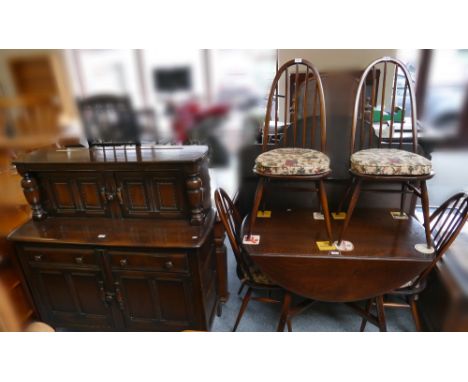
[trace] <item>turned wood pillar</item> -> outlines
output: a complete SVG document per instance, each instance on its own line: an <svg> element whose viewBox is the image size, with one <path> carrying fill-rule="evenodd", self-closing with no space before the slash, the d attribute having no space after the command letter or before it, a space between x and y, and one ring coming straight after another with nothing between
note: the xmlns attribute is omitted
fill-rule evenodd
<svg viewBox="0 0 468 382"><path fill-rule="evenodd" d="M37 182L34 177L32 177L30 173L25 173L21 182L21 184L26 199L30 205L32 209L32 218L35 220L42 220L46 217L46 213L42 207L40 200L40 193L38 187Z"/></svg>
<svg viewBox="0 0 468 382"><path fill-rule="evenodd" d="M189 174L186 181L186 185L189 204L190 214L190 223L193 225L202 225L204 221L203 198L203 184L198 167L194 171Z"/></svg>

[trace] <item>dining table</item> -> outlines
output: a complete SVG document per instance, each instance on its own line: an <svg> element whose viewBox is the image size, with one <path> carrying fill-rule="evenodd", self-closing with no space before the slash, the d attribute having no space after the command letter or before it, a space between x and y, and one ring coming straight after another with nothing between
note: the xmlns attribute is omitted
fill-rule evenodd
<svg viewBox="0 0 468 382"><path fill-rule="evenodd" d="M258 218L252 231L252 235L259 235L259 244L243 244L244 249L265 275L275 283L289 291L306 298L326 302L354 302L369 299L389 292L400 287L414 279L432 262L434 254L421 253L415 248L416 244L425 243L425 234L423 225L413 216L399 216L388 209L374 208L370 209L362 208L355 210L344 240L351 242L354 248L349 251L340 251L331 247L319 249L318 242L328 241L324 221L310 209L281 208L272 210L269 218ZM332 220L333 232L338 233L343 220ZM242 238L248 231L247 227L249 219L247 214L241 228Z"/></svg>

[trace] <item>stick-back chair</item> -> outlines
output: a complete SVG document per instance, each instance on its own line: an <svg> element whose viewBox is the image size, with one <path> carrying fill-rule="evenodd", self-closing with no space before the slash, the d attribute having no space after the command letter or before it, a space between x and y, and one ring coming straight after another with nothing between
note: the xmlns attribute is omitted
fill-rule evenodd
<svg viewBox="0 0 468 382"><path fill-rule="evenodd" d="M394 192L400 193L400 214L403 215L406 194L411 193L420 198L423 210L427 247L431 249L431 240L429 224L429 202L426 181L434 176L430 160L418 154L417 117L415 94L410 73L402 62L393 58L385 57L373 61L362 74L356 93L353 112L350 146L350 167L351 181L343 201L351 195L346 217L339 236L339 245L344 237L361 191ZM366 190L361 187L363 182L386 182L400 185L400 189L390 189ZM375 107L380 104L380 111Z"/></svg>
<svg viewBox="0 0 468 382"><path fill-rule="evenodd" d="M259 177L249 224L249 233L253 229L263 194L265 182L273 180L292 181L313 181L317 187L313 190L319 194L329 240L332 241L331 226L327 198L323 180L330 174L330 160L324 152L326 147L326 114L324 93L320 74L313 64L306 60L298 58L287 62L279 68L273 80L269 94L262 134L262 153L256 158L254 171Z"/></svg>
<svg viewBox="0 0 468 382"><path fill-rule="evenodd" d="M387 294L388 296L399 297L404 302L385 301L383 295L368 301L366 307L366 316L369 316L372 305L376 305L378 316L378 325L381 330L385 331L386 327L384 311L384 307L397 308L410 308L415 325L417 331L421 331L421 322L416 302L420 293L425 289L429 275L457 237L461 231L468 218L468 194L463 192L454 195L448 199L437 209L430 215L430 227L435 253L433 260L417 277L399 288ZM365 329L368 320L364 317L361 324L361 332Z"/></svg>
<svg viewBox="0 0 468 382"><path fill-rule="evenodd" d="M215 192L215 202L219 217L225 229L235 257L237 265L237 272L242 284L247 286L247 291L244 296L242 302L233 330L236 331L242 317L250 301L251 300L269 303L282 303L281 319L285 318L288 327L288 331L292 331L289 310L291 295L280 287L276 285L265 275L261 271L253 262L243 250L239 234L242 222L240 214L232 201L226 192L219 187ZM284 294L284 302L270 297L272 292L279 292ZM266 292L267 296L259 296L252 297L253 292Z"/></svg>
<svg viewBox="0 0 468 382"><path fill-rule="evenodd" d="M78 106L89 146L97 146L127 144L140 144L140 131L138 124L137 117L132 107L130 99L126 96L104 95L97 95L78 100Z"/></svg>

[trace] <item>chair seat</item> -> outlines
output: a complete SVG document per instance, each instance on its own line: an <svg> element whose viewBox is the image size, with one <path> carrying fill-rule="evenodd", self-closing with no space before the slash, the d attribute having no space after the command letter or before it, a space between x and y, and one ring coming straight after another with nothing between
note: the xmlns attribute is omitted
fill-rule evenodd
<svg viewBox="0 0 468 382"><path fill-rule="evenodd" d="M250 278L246 272L239 266L237 268L237 276L241 279L246 279L251 281L255 283L267 286L271 286L276 285L252 262L250 262L249 268L249 272L252 277Z"/></svg>
<svg viewBox="0 0 468 382"><path fill-rule="evenodd" d="M254 172L263 175L317 175L326 172L330 170L330 161L327 155L319 151L301 148L278 148L263 153L256 158L255 163Z"/></svg>
<svg viewBox="0 0 468 382"><path fill-rule="evenodd" d="M351 156L351 170L357 173L372 175L405 176L410 176L427 175L431 173L432 167L431 161L420 155L407 151L395 149L380 149L376 148L358 151Z"/></svg>

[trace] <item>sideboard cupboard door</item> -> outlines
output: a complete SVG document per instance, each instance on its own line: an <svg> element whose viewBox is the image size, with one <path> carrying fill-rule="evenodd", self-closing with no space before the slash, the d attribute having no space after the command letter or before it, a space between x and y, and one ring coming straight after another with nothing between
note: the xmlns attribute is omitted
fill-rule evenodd
<svg viewBox="0 0 468 382"><path fill-rule="evenodd" d="M111 330L115 327L110 304L106 299L110 297L106 293L104 282L100 272L86 269L66 270L54 268L29 267L31 290L43 320L55 328L70 328L80 330Z"/></svg>
<svg viewBox="0 0 468 382"><path fill-rule="evenodd" d="M152 272L128 271L114 271L113 276L116 301L120 308L124 317L125 329L133 331L177 331L187 329L193 326L194 315L193 308L193 300L191 282L188 277L178 277Z"/></svg>
<svg viewBox="0 0 468 382"><path fill-rule="evenodd" d="M182 192L185 188L180 176L169 171L150 171L146 172L115 172L117 192L117 198L120 204L123 217L129 217L142 218L149 217L172 218L178 218L183 217L187 213Z"/></svg>
<svg viewBox="0 0 468 382"><path fill-rule="evenodd" d="M45 202L47 206L47 210L53 215L60 216L110 216L109 200L108 199L110 194L107 188L103 174L96 172L79 172L73 173L73 177L70 173L50 173L45 172L40 175L45 195Z"/></svg>

